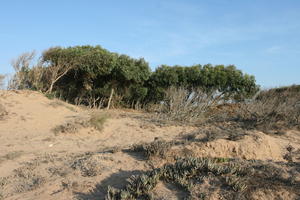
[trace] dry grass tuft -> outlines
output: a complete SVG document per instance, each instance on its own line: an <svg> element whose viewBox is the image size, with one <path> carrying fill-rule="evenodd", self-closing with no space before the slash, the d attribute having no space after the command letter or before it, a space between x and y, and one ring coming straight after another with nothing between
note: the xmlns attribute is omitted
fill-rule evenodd
<svg viewBox="0 0 300 200"><path fill-rule="evenodd" d="M295 163L300 162L300 149L296 150L293 146L289 145L286 148L287 152L284 156L283 158L290 163Z"/></svg>
<svg viewBox="0 0 300 200"><path fill-rule="evenodd" d="M77 112L75 108L60 100L56 99L56 100L50 102L49 105L55 108L60 107L64 107L70 110L70 111Z"/></svg>
<svg viewBox="0 0 300 200"><path fill-rule="evenodd" d="M167 142L163 140L155 140L154 142L134 145L133 145L131 149L131 151L136 152L142 152L147 159L152 159L150 158L156 157L165 158L167 152L169 151L173 144L173 142Z"/></svg>
<svg viewBox="0 0 300 200"><path fill-rule="evenodd" d="M294 128L292 127L300 128L300 90L296 90L287 88L283 90L274 89L263 91L252 101L240 104L237 110L237 118L239 121L243 121L246 125L261 129L262 128L267 130L268 129Z"/></svg>
<svg viewBox="0 0 300 200"><path fill-rule="evenodd" d="M15 187L15 191L18 193L21 193L34 190L42 186L45 182L45 178L41 176L37 175L33 175L31 176L26 178L22 178Z"/></svg>
<svg viewBox="0 0 300 200"><path fill-rule="evenodd" d="M92 177L101 174L102 168L100 164L99 165L99 160L97 156L93 155L86 155L77 159L72 163L71 168L75 170L79 170L80 171L82 176L85 177Z"/></svg>
<svg viewBox="0 0 300 200"><path fill-rule="evenodd" d="M170 88L166 93L164 101L161 104L156 110L157 116L162 119L167 120L181 122L186 123L190 123L203 122L207 120L207 115L210 109L215 106L217 102L217 98L215 94L206 93L201 90L197 89L191 91L183 88Z"/></svg>
<svg viewBox="0 0 300 200"><path fill-rule="evenodd" d="M11 152L1 157L0 158L0 163L5 161L8 160L13 160L22 156L23 154L23 152L21 151L14 151L16 152Z"/></svg>
<svg viewBox="0 0 300 200"><path fill-rule="evenodd" d="M3 105L0 104L0 120L3 120L6 115L8 115L8 113Z"/></svg>
<svg viewBox="0 0 300 200"><path fill-rule="evenodd" d="M81 129L81 124L78 124L74 122L67 122L67 123L60 125L59 125L52 129L52 130L56 135L60 133L75 133L77 132L80 127Z"/></svg>
<svg viewBox="0 0 300 200"><path fill-rule="evenodd" d="M101 131L102 131L102 130L104 126L104 124L109 117L107 113L99 112L96 112L92 113L89 121L90 125L96 129L96 130Z"/></svg>
<svg viewBox="0 0 300 200"><path fill-rule="evenodd" d="M14 190L16 193L21 193L34 190L42 186L46 181L45 177L44 177L37 173L35 169L37 168L38 164L36 163L27 163L27 165L18 169L14 170L14 177L16 184L13 186L15 187Z"/></svg>
<svg viewBox="0 0 300 200"><path fill-rule="evenodd" d="M83 117L85 116L74 118L76 119L72 120L60 125L58 125L51 130L54 132L55 136L56 135L60 133L76 133L82 128L92 127L99 131L102 131L104 124L108 118L109 117L108 114L100 112L95 112L91 114L89 115L91 116Z"/></svg>

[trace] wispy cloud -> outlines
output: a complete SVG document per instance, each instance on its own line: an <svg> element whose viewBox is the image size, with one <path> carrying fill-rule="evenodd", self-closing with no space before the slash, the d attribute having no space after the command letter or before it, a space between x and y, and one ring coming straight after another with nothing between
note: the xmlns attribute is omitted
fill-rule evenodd
<svg viewBox="0 0 300 200"><path fill-rule="evenodd" d="M266 49L265 52L269 54L273 54L280 53L283 51L283 47L281 46L274 45L276 46L272 46Z"/></svg>

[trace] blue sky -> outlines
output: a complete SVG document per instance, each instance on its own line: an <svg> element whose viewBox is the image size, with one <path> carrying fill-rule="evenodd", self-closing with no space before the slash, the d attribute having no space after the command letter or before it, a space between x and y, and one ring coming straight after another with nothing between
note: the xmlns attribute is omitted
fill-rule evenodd
<svg viewBox="0 0 300 200"><path fill-rule="evenodd" d="M234 64L240 69L247 73L255 75L258 83L264 87L270 87L294 84L300 84L300 0L294 0L158 0L114 0L108 1L98 0L0 0L0 73L13 73L10 64L11 60L24 52L35 50L39 52L52 46L95 45L99 45L111 51L127 54L134 57L144 57L153 69L162 64L173 65L177 64L181 65L204 64L208 63L217 64Z"/></svg>

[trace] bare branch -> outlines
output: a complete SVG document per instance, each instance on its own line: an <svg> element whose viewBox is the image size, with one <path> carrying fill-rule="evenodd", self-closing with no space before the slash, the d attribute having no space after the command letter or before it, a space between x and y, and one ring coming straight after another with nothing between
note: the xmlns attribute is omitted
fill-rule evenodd
<svg viewBox="0 0 300 200"><path fill-rule="evenodd" d="M11 89L21 89L28 88L28 77L29 79L27 72L31 67L31 65L35 56L35 51L31 51L33 52L27 52L22 54L11 62L11 64L15 71L15 73L13 77L9 82L8 88Z"/></svg>
<svg viewBox="0 0 300 200"><path fill-rule="evenodd" d="M22 70L23 69L27 69L31 66L30 65L36 54L35 51L31 51L33 52L27 52L22 54L17 58L12 60L11 64L16 72L18 72Z"/></svg>
<svg viewBox="0 0 300 200"><path fill-rule="evenodd" d="M47 89L46 93L51 93L53 89L55 83L68 73L68 72L76 66L76 64L73 60L73 62L68 62L63 60L61 61L59 60L57 64L52 66L49 66L48 69L50 73L50 84L48 90Z"/></svg>

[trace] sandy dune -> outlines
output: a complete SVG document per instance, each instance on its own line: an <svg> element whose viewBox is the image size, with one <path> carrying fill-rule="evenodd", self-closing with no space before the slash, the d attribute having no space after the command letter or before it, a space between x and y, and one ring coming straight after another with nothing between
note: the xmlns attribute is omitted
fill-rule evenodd
<svg viewBox="0 0 300 200"><path fill-rule="evenodd" d="M186 134L201 132L200 127L173 125L161 125L145 113L134 111L120 110L101 111L109 116L101 132L92 127L82 127L75 133L54 133L54 128L67 122L76 122L76 120L83 120L95 111L79 107L57 100L50 100L38 92L26 91L0 91L0 198L7 199L103 199L108 185L120 187L129 176L151 169L151 163L147 162L137 155L119 150L127 148L131 145L144 142L151 142L156 138L161 138L168 141L181 139ZM291 144L296 148L300 148L300 132L290 130L284 135L269 135L256 131L247 131L244 137L236 141L232 141L225 138L221 138L201 144L192 142L184 146L184 150L196 156L213 157L222 157L279 161L284 162L283 157L286 153L286 147ZM165 187L161 185L161 189L156 192L164 194ZM257 193L257 199L261 199L266 196ZM183 150L178 147L173 149L173 153ZM286 197L293 194L282 194Z"/></svg>
<svg viewBox="0 0 300 200"><path fill-rule="evenodd" d="M93 111L78 107L56 100L50 100L38 92L24 91L1 91L0 96L0 103L5 109L7 113L0 122L0 138L1 142L0 151L0 157L3 158L0 165L0 176L5 177L10 175L24 163L40 157L55 155L59 157L63 157L70 154L77 155L87 152L95 152L118 146L125 147L133 144L142 142L153 141L155 137L162 137L170 140L176 137L178 134L194 130L196 128L190 127L185 127L171 126L165 127L153 125L144 119L141 113L128 112L119 110L109 111L109 118L105 124L104 129L100 132L92 128L82 128L76 133L54 135L53 128L75 118L83 118ZM109 174L103 174L104 178L117 170L128 170L137 168L136 162L139 162L121 153L123 155L115 155L114 157L121 157L121 161L111 163L107 163L106 168L110 169ZM54 191L45 191L49 196L47 198L51 199L50 194ZM19 198L24 199L25 197L23 193ZM30 193L28 199L32 198ZM60 181L57 187L61 186ZM71 198L67 195L66 199ZM18 199L17 194L16 197L11 197ZM57 198L54 194L53 198ZM143 167L140 169L147 169Z"/></svg>

